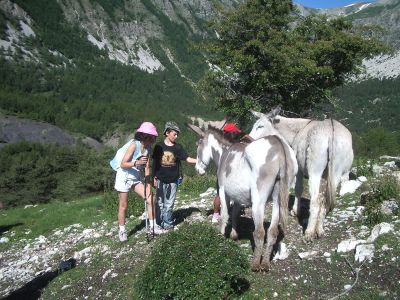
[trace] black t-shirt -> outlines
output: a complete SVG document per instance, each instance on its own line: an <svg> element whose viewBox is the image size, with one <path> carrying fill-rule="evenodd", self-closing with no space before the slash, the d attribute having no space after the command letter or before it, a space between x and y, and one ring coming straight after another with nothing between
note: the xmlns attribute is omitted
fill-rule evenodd
<svg viewBox="0 0 400 300"><path fill-rule="evenodd" d="M179 175L179 169L180 161L185 161L189 157L181 145L176 143L171 146L166 145L163 141L155 145L152 157L153 159L153 176L157 177L160 180L165 183L170 183L174 182L178 179Z"/></svg>

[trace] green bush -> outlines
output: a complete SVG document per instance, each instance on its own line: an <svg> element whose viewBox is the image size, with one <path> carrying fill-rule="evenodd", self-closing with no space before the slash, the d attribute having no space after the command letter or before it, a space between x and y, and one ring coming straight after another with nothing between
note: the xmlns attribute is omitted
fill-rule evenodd
<svg viewBox="0 0 400 300"><path fill-rule="evenodd" d="M367 195L364 214L365 218L365 223L369 226L373 226L385 220L385 215L381 211L381 204L386 200L392 199L396 199L398 206L400 206L400 200L399 196L400 192L400 185L395 177L389 175L385 175L372 184L372 192ZM398 216L400 215L400 210L398 209L393 213Z"/></svg>
<svg viewBox="0 0 400 300"><path fill-rule="evenodd" d="M185 224L177 231L171 232L159 238L155 243L147 263L135 283L135 299L226 299L235 294L241 294L249 286L245 277L248 273L249 267L247 256L236 243L218 234L215 228L207 224L197 223L191 225Z"/></svg>
<svg viewBox="0 0 400 300"><path fill-rule="evenodd" d="M373 161L360 158L359 158L355 160L354 165L356 168L356 173L357 177L363 176L368 177L372 177L373 175Z"/></svg>

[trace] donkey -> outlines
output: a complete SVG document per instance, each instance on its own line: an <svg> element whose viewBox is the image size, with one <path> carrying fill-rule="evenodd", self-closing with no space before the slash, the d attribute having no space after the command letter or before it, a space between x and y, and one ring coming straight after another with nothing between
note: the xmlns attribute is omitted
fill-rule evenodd
<svg viewBox="0 0 400 300"><path fill-rule="evenodd" d="M299 170L296 177L295 192L295 202L291 214L300 216L301 198L303 191L303 177L309 178L308 185L311 198L310 203L310 214L308 223L304 237L306 241L311 241L315 238L319 238L324 234L323 223L326 214L334 208L336 189L339 183L349 179L348 178L353 159L352 136L348 129L336 120L330 119L320 121L298 118L287 118L279 116L280 108L276 108L267 114L252 111L253 115L258 118L253 127L249 137L256 139L270 135L281 135L290 145L296 154ZM325 187L321 183L321 178L326 183L325 198L319 187Z"/></svg>
<svg viewBox="0 0 400 300"><path fill-rule="evenodd" d="M255 247L251 265L252 271L268 270L270 266L270 257L279 232L278 225L280 221L283 230L286 226L288 211L288 199L290 186L294 181L297 170L297 163L294 155L289 146L276 136L270 136L262 138L250 144L231 143L223 137L223 133L219 130L211 128L205 131L196 126L188 124L189 127L199 134L200 138L197 144L197 162L195 168L201 176L212 159L217 166L217 174L219 185L219 194L221 198L221 233L224 234L228 220L228 208L231 201L233 201L231 238L237 239L237 222L240 205L251 206L255 229L253 233ZM271 195L273 200L271 221L268 231L267 244L263 252L265 234L264 225L264 211L267 200Z"/></svg>

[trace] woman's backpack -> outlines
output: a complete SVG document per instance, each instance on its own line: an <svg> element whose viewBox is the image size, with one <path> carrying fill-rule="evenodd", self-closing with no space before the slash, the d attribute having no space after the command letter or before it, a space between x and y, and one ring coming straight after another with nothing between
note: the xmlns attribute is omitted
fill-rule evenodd
<svg viewBox="0 0 400 300"><path fill-rule="evenodd" d="M140 156L141 149L141 145L140 141L137 141L133 139L129 141L119 149L118 150L114 158L110 161L110 165L113 169L113 170L117 171L120 167L122 160L127 150L132 143L136 143L136 146L135 151L132 157L134 159L135 159Z"/></svg>

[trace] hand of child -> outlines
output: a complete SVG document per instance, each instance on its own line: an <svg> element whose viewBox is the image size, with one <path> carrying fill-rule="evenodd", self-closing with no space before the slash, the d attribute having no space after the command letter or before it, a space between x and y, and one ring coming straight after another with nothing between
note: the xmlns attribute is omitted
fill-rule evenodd
<svg viewBox="0 0 400 300"><path fill-rule="evenodd" d="M148 160L148 157L146 156L141 156L136 160L136 164L135 164L136 166L141 165L146 165Z"/></svg>

